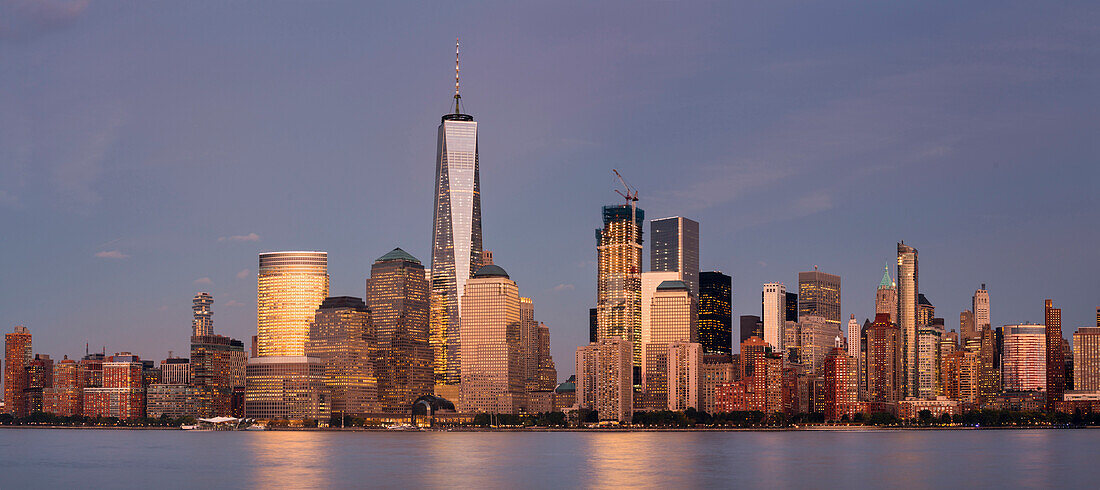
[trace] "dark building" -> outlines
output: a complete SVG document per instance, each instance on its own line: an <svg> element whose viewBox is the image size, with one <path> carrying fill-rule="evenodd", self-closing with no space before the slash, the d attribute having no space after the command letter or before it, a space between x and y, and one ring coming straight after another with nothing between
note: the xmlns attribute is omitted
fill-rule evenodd
<svg viewBox="0 0 1100 490"><path fill-rule="evenodd" d="M246 356L243 342L221 335L191 336L191 360L192 380L195 396L197 414L201 417L227 416L233 413L233 388L245 386L245 372Z"/></svg>
<svg viewBox="0 0 1100 490"><path fill-rule="evenodd" d="M1045 303L1045 335L1047 406L1047 410L1053 410L1056 402L1061 401L1065 390L1065 354L1062 349L1064 340L1061 327L1061 308L1053 308L1053 300L1047 299Z"/></svg>
<svg viewBox="0 0 1100 490"><path fill-rule="evenodd" d="M429 341L429 288L421 262L400 248L396 248L375 261L367 285L366 302L370 309L382 362L375 366L378 377L378 394L382 410L391 413L404 412L420 396L432 394L434 385L431 345Z"/></svg>
<svg viewBox="0 0 1100 490"><path fill-rule="evenodd" d="M761 318L755 315L740 315L740 334L739 343L743 343L751 337L755 336L758 337L763 338L763 324Z"/></svg>
<svg viewBox="0 0 1100 490"><path fill-rule="evenodd" d="M798 293L786 292L785 311L785 320L795 322L799 321L799 297Z"/></svg>
<svg viewBox="0 0 1100 490"><path fill-rule="evenodd" d="M732 281L731 277L720 272L713 271L699 273L699 282L698 339L703 348L705 354L732 354Z"/></svg>
<svg viewBox="0 0 1100 490"><path fill-rule="evenodd" d="M377 411L378 399L378 385L375 366L378 357L375 333L371 320L371 313L361 298L342 296L326 298L316 311L314 320L310 325L310 336L305 345L305 353L307 357L320 359L324 370L324 388L327 392L330 412L360 416Z"/></svg>
<svg viewBox="0 0 1100 490"><path fill-rule="evenodd" d="M592 343L597 341L598 321L597 308L589 308L589 342Z"/></svg>

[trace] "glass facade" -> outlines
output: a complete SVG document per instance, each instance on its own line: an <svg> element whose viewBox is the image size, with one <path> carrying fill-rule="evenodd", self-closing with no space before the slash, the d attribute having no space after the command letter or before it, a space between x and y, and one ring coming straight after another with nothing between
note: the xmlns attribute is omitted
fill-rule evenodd
<svg viewBox="0 0 1100 490"><path fill-rule="evenodd" d="M1002 389L1006 391L1046 391L1045 327L1041 325L1009 325L1003 327L1004 339L1004 347L1001 362Z"/></svg>
<svg viewBox="0 0 1100 490"><path fill-rule="evenodd" d="M269 356L249 359L247 367L248 384L245 396L245 417L261 420L301 420L310 419L321 420L328 419L330 415L327 393L324 388L324 366L319 359L302 356Z"/></svg>
<svg viewBox="0 0 1100 490"><path fill-rule="evenodd" d="M801 318L807 315L815 315L823 317L828 325L840 328L841 314L841 278L836 275L815 271L798 273L799 283L799 291L797 301L798 317Z"/></svg>
<svg viewBox="0 0 1100 490"><path fill-rule="evenodd" d="M377 366L379 395L383 411L390 413L405 412L420 396L432 394L434 382L432 348L429 342L429 288L424 269L419 260L398 248L377 259L372 266L367 288L366 301L371 311L380 357L384 361Z"/></svg>
<svg viewBox="0 0 1100 490"><path fill-rule="evenodd" d="M897 276L898 280L897 289L898 303L897 323L901 333L902 355L902 371L901 386L905 396L918 396L917 331L918 287L918 251L902 242L897 244Z"/></svg>
<svg viewBox="0 0 1100 490"><path fill-rule="evenodd" d="M525 404L524 394L526 369L524 347L521 342L522 314L523 309L516 284L505 275L484 275L480 273L466 283L463 299L465 305L461 328L461 398L460 411L467 412L516 414Z"/></svg>
<svg viewBox="0 0 1100 490"><path fill-rule="evenodd" d="M696 221L682 217L672 217L651 220L651 271L657 272L672 271L680 273L678 279L685 281L695 298L699 296L699 225Z"/></svg>
<svg viewBox="0 0 1100 490"><path fill-rule="evenodd" d="M260 254L257 295L258 356L303 356L306 342L309 335L309 327L317 308L328 295L329 279L327 272L327 252L272 252Z"/></svg>
<svg viewBox="0 0 1100 490"><path fill-rule="evenodd" d="M703 346L704 354L732 354L732 280L730 276L714 271L709 272L701 272L699 276L700 282L698 301L698 333L699 343Z"/></svg>
<svg viewBox="0 0 1100 490"><path fill-rule="evenodd" d="M307 357L319 359L324 367L324 385L329 394L329 404L331 412L352 415L362 415L378 412L378 383L375 371L375 360L378 356L374 330L371 321L371 313L361 299L352 297L329 297L321 304L311 325L310 338L306 345Z"/></svg>
<svg viewBox="0 0 1100 490"><path fill-rule="evenodd" d="M213 328L212 314L213 296L205 292L199 292L193 299L193 307L192 336L212 335L214 333Z"/></svg>
<svg viewBox="0 0 1100 490"><path fill-rule="evenodd" d="M633 361L635 368L641 366L642 261L642 224L644 220L644 211L628 205L603 206L603 228L596 230L598 265L597 290L597 333L599 340L621 337L633 345Z"/></svg>
<svg viewBox="0 0 1100 490"><path fill-rule="evenodd" d="M466 281L480 266L482 251L482 235L477 124L471 116L457 113L443 116L438 132L436 167L436 184L431 271L431 327L430 342L433 349L433 365L436 383L455 384L460 380L460 356L459 333L462 310L461 297Z"/></svg>

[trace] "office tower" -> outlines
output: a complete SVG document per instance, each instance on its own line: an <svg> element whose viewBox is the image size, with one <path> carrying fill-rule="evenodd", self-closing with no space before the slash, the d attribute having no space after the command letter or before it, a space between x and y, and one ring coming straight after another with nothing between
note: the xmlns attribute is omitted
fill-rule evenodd
<svg viewBox="0 0 1100 490"><path fill-rule="evenodd" d="M167 417L172 418L178 418L186 416L192 416L196 413L194 405L194 396L190 386L186 384L172 383L159 383L148 386L146 395L147 405L146 411L148 417L153 418Z"/></svg>
<svg viewBox="0 0 1100 490"><path fill-rule="evenodd" d="M108 357L102 365L102 387L84 388L83 393L83 416L88 417L114 417L122 419L145 417L145 390L143 384L143 364L138 356L123 352Z"/></svg>
<svg viewBox="0 0 1100 490"><path fill-rule="evenodd" d="M675 281L679 280L679 273L666 271L662 272L649 271L641 274L641 320L640 339L643 345L650 341L652 316L652 299L659 286L666 281Z"/></svg>
<svg viewBox="0 0 1100 490"><path fill-rule="evenodd" d="M32 336L27 328L23 326L16 326L12 333L5 334L4 393L5 411L12 414L16 417L24 417L28 414L24 391L28 386L28 379L26 368L32 360Z"/></svg>
<svg viewBox="0 0 1100 490"><path fill-rule="evenodd" d="M858 388L856 381L856 359L848 354L840 344L838 337L837 345L829 351L824 363L824 414L826 420L836 420L849 419L854 416L858 408L857 400Z"/></svg>
<svg viewBox="0 0 1100 490"><path fill-rule="evenodd" d="M974 314L972 310L965 310L960 313L960 333L964 344L967 340L980 338L980 330L977 326Z"/></svg>
<svg viewBox="0 0 1100 490"><path fill-rule="evenodd" d="M245 387L246 364L247 360L242 341L219 335L191 336L191 350L190 354L191 380L194 390L196 415L203 417L230 416L233 412L233 390Z"/></svg>
<svg viewBox="0 0 1100 490"><path fill-rule="evenodd" d="M751 315L741 315L739 318L739 330L740 334L738 344L742 343L753 336L763 339L763 324L759 316Z"/></svg>
<svg viewBox="0 0 1100 490"><path fill-rule="evenodd" d="M329 277L327 273L327 252L303 252L291 251L260 253L259 258L257 301L258 345L259 357L278 356L303 356L309 333L309 325L317 308L328 295Z"/></svg>
<svg viewBox="0 0 1100 490"><path fill-rule="evenodd" d="M329 395L329 411L334 414L360 416L379 411L378 386L375 359L379 359L376 337L371 320L371 312L360 298L341 296L326 298L315 313L315 318L310 327L310 335L305 347L305 356L320 359L324 372L324 388Z"/></svg>
<svg viewBox="0 0 1100 490"><path fill-rule="evenodd" d="M641 295L642 249L642 224L644 220L644 211L630 204L603 207L603 228L596 230L598 261L597 304L598 338L602 340L614 337L625 339L634 346L633 362L635 367L641 367L641 319L642 299Z"/></svg>
<svg viewBox="0 0 1100 490"><path fill-rule="evenodd" d="M521 325L521 304L517 285L502 268L495 264L481 267L466 283L462 301L464 306L460 334L461 342L460 365L461 379L461 412L517 414L525 404L525 370L520 333Z"/></svg>
<svg viewBox="0 0 1100 490"><path fill-rule="evenodd" d="M875 314L884 313L889 314L889 322L897 323L898 293L897 286L890 276L888 266L884 268L884 274L877 289L875 299Z"/></svg>
<svg viewBox="0 0 1100 490"><path fill-rule="evenodd" d="M540 322L538 328L537 351L537 390L553 390L557 385L557 371L550 351L551 343L549 329L544 323Z"/></svg>
<svg viewBox="0 0 1100 490"><path fill-rule="evenodd" d="M589 308L589 343L596 342L598 338L598 321L597 308Z"/></svg>
<svg viewBox="0 0 1100 490"><path fill-rule="evenodd" d="M974 321L977 328L990 323L989 295L983 282L980 289L976 290L972 298L972 311L974 315Z"/></svg>
<svg viewBox="0 0 1100 490"><path fill-rule="evenodd" d="M838 327L830 323L827 319L819 315L800 316L801 320L798 324L799 335L800 357L801 362L806 368L806 374L815 377L820 377L823 373L824 361L828 353L835 345L835 339L843 334Z"/></svg>
<svg viewBox="0 0 1100 490"><path fill-rule="evenodd" d="M1053 308L1053 300L1047 299L1045 303L1044 315L1045 321L1045 350L1046 376L1047 410L1053 410L1055 401L1062 401L1062 397L1065 390L1065 367L1063 347L1064 338L1062 334L1061 321L1061 308Z"/></svg>
<svg viewBox="0 0 1100 490"><path fill-rule="evenodd" d="M699 279L700 283L698 301L698 323L699 343L703 345L704 354L732 354L732 281L731 277L716 271L700 272Z"/></svg>
<svg viewBox="0 0 1100 490"><path fill-rule="evenodd" d="M433 225L433 241L431 261L430 326L436 384L450 385L460 383L460 325L463 309L462 298L466 282L482 265L482 232L478 144L478 126L471 115L462 113L458 88L457 53L456 48L456 83L453 112L442 116L437 132L436 173L436 186Z"/></svg>
<svg viewBox="0 0 1100 490"><path fill-rule="evenodd" d="M696 305L688 285L681 280L666 280L657 287L651 300L648 339L643 344L644 355L643 364L643 381L644 399L643 406L648 410L664 410L669 405L667 359L670 344L674 342L696 342L698 337Z"/></svg>
<svg viewBox="0 0 1100 490"><path fill-rule="evenodd" d="M52 387L53 361L48 355L42 354L35 354L33 359L28 364L25 368L27 375L27 388L24 389L24 396L26 400L26 410L28 413L43 412L43 398L44 390Z"/></svg>
<svg viewBox="0 0 1100 490"><path fill-rule="evenodd" d="M980 329L980 345L979 349L980 365L978 393L978 406L984 408L991 405L996 395L1001 389L1001 382L999 358L996 336L996 331L986 325Z"/></svg>
<svg viewBox="0 0 1100 490"><path fill-rule="evenodd" d="M763 307L762 316L764 336L763 340L771 346L778 352L784 351L784 331L786 315L786 287L781 283L769 283L763 285L762 300Z"/></svg>
<svg viewBox="0 0 1100 490"><path fill-rule="evenodd" d="M944 357L943 363L944 395L948 398L973 406L977 406L979 390L980 357L979 353L973 350L958 350Z"/></svg>
<svg viewBox="0 0 1100 490"><path fill-rule="evenodd" d="M918 298L918 283L919 271L917 250L901 241L897 244L898 310L896 317L901 336L903 370L900 378L903 396L918 396L917 336L917 328L918 324L917 313L919 309Z"/></svg>
<svg viewBox="0 0 1100 490"><path fill-rule="evenodd" d="M161 384L191 384L191 372L190 361L186 358L170 357L161 361L160 367L161 371Z"/></svg>
<svg viewBox="0 0 1100 490"><path fill-rule="evenodd" d="M841 280L839 276L818 271L815 265L814 271L799 272L798 314L799 318L809 315L816 315L824 318L826 323L839 329L841 328Z"/></svg>
<svg viewBox="0 0 1100 490"><path fill-rule="evenodd" d="M193 299L193 305L192 336L212 335L214 333L212 315L213 296L205 292L198 292Z"/></svg>
<svg viewBox="0 0 1100 490"><path fill-rule="evenodd" d="M732 355L704 354L702 364L702 385L701 390L702 406L701 410L710 413L716 413L715 393L718 386L733 383L739 380L737 373L737 366ZM737 363L741 356L737 355Z"/></svg>
<svg viewBox="0 0 1100 490"><path fill-rule="evenodd" d="M699 275L699 222L683 217L670 217L651 220L651 271L670 271L679 273L677 279L684 281L689 287L694 297L698 298L700 286Z"/></svg>
<svg viewBox="0 0 1100 490"><path fill-rule="evenodd" d="M435 380L433 366L433 350L429 340L429 286L421 261L399 248L395 248L374 261L367 284L365 301L370 311L373 327L376 335L379 360L374 366L378 381L378 393L382 411L389 413L405 413L420 396L432 394Z"/></svg>
<svg viewBox="0 0 1100 490"><path fill-rule="evenodd" d="M902 389L900 385L901 374L901 336L898 326L890 321L890 315L886 313L878 313L873 324L866 330L867 342L866 367L866 390L868 401L877 402L894 402L902 398Z"/></svg>
<svg viewBox="0 0 1100 490"><path fill-rule="evenodd" d="M107 358L104 353L87 353L79 362L80 377L82 381L82 386L86 388L91 387L102 387L102 367Z"/></svg>
<svg viewBox="0 0 1100 490"><path fill-rule="evenodd" d="M1075 390L1074 379L1074 372L1073 353L1068 340L1063 338L1062 352L1064 353L1064 363L1065 383L1064 387L1065 391Z"/></svg>
<svg viewBox="0 0 1100 490"><path fill-rule="evenodd" d="M847 351L848 355L857 360L860 358L860 350L861 344L860 340L861 332L861 326L854 314L851 314L847 326L846 333Z"/></svg>
<svg viewBox="0 0 1100 490"><path fill-rule="evenodd" d="M533 301L530 297L520 297L519 353L521 361L521 377L524 382L524 392L529 393L537 390L538 347L537 343L538 337L538 323L535 319ZM530 412L525 403L521 405L521 411Z"/></svg>
<svg viewBox="0 0 1100 490"><path fill-rule="evenodd" d="M799 313L799 299L797 293L787 292L785 300L785 321L790 322L798 322L800 318Z"/></svg>
<svg viewBox="0 0 1100 490"><path fill-rule="evenodd" d="M578 348L576 356L576 368L577 372L576 395L578 408L596 410L601 421L613 421L629 424L632 418L633 406L633 396L632 367L633 347L630 341L616 337L612 337Z"/></svg>
<svg viewBox="0 0 1100 490"><path fill-rule="evenodd" d="M1003 326L1004 339L1001 369L1002 389L1006 391L1044 391L1046 387L1045 327L1041 325L1020 324Z"/></svg>
<svg viewBox="0 0 1100 490"><path fill-rule="evenodd" d="M44 389L43 398L43 411L60 416L67 417L83 414L83 387L81 382L79 364L74 360L66 358L53 364L52 387Z"/></svg>
<svg viewBox="0 0 1100 490"><path fill-rule="evenodd" d="M941 371L941 356L940 345L944 334L942 322L937 324L930 320L927 324L919 325L917 331L918 357L918 389L917 396L923 398L933 398L940 395L942 387L940 383Z"/></svg>
<svg viewBox="0 0 1100 490"><path fill-rule="evenodd" d="M703 350L701 344L692 342L670 342L668 346L666 357L668 362L664 370L667 374L667 410L676 411L681 411L692 408L697 410L701 408L702 390L702 366Z"/></svg>
<svg viewBox="0 0 1100 490"><path fill-rule="evenodd" d="M917 322L918 327L923 326L930 325L935 315L935 308L925 296L924 294L918 294L918 299Z"/></svg>
<svg viewBox="0 0 1100 490"><path fill-rule="evenodd" d="M247 366L247 376L248 382L244 400L244 416L259 420L288 420L292 421L323 420L330 418L328 399L324 384L325 377L324 366L320 359L306 356L268 356L249 359Z"/></svg>
<svg viewBox="0 0 1100 490"><path fill-rule="evenodd" d="M1100 327L1081 327L1073 335L1073 365L1074 389L1080 391L1100 391Z"/></svg>

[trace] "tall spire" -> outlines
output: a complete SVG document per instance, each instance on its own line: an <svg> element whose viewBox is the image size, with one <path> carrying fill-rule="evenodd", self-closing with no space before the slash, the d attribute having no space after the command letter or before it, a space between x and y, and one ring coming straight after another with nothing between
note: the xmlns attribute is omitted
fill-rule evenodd
<svg viewBox="0 0 1100 490"><path fill-rule="evenodd" d="M879 289L892 288L896 287L889 274L889 265L884 266L884 275L880 283Z"/></svg>
<svg viewBox="0 0 1100 490"><path fill-rule="evenodd" d="M459 40L460 39L456 38L456 56L455 79L455 91L454 95L455 103L455 114L459 114L461 112L459 106L461 96L459 90Z"/></svg>

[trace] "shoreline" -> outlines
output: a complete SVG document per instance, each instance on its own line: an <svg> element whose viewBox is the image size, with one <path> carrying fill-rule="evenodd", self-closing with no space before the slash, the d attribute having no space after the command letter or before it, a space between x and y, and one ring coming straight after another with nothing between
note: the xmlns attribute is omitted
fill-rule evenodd
<svg viewBox="0 0 1100 490"><path fill-rule="evenodd" d="M967 426L947 427L896 427L874 426L821 426L758 428L723 427L705 428L546 428L493 428L481 427L396 430L383 428L350 427L346 428L282 428L266 430L261 432L358 432L383 433L455 432L466 433L482 432L519 433L579 432L590 433L655 432L866 432L889 431L939 431L962 430L1039 430L1096 429L1100 427L1090 426L1026 426L982 427ZM101 426L28 425L0 425L0 429L99 430L146 430L181 431L180 427L125 427ZM193 432L260 432L241 430L197 430Z"/></svg>

